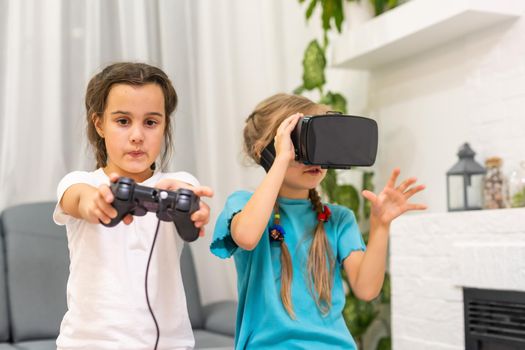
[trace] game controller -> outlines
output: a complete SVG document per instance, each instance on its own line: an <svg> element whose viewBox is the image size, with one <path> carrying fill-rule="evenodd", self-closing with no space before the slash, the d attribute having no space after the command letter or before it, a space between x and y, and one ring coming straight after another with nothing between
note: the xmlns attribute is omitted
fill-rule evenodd
<svg viewBox="0 0 525 350"><path fill-rule="evenodd" d="M128 214L136 216L144 216L148 212L155 212L158 218L163 221L173 221L180 236L186 242L191 242L197 239L199 235L199 228L195 227L193 222L190 217L193 213L199 209L199 197L194 194L192 190L182 188L175 191L169 191L145 186L137 185L133 179L124 177L120 177L117 181L112 183L110 187L114 197L113 206L117 211L118 215L107 224L101 223L107 227L111 227L115 226Z"/></svg>

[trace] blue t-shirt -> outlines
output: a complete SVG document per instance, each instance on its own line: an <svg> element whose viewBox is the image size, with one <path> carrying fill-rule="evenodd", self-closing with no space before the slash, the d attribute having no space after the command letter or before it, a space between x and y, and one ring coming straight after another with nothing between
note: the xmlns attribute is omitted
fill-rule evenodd
<svg viewBox="0 0 525 350"><path fill-rule="evenodd" d="M239 303L237 313L235 349L357 349L355 343L346 325L342 315L345 299L340 267L344 259L354 250L365 250L365 246L353 212L345 207L334 205L329 205L332 215L329 221L324 225L328 240L336 260L336 267L334 271L331 308L326 316L320 312L310 292L306 269L309 251L317 219L311 203L308 199L300 199L278 198L282 223L285 233L285 240L290 252L293 268L293 276L291 290L293 308L296 318L291 319L282 304L280 296L281 256L280 242L270 242L268 228L272 224L273 218L269 220L266 230L255 249L248 251L238 247L231 237L230 224L232 217L243 208L253 193L238 190L229 197L216 223L211 249L212 253L222 258L234 256L237 273Z"/></svg>

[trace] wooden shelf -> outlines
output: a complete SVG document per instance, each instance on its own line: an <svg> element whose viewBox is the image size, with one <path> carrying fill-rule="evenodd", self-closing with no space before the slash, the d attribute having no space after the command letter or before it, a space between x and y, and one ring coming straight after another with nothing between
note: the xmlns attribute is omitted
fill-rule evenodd
<svg viewBox="0 0 525 350"><path fill-rule="evenodd" d="M525 0L412 0L364 23L360 26L344 33L333 43L333 66L338 67L369 70L387 63L425 51L478 30L506 21L518 18L525 10Z"/></svg>

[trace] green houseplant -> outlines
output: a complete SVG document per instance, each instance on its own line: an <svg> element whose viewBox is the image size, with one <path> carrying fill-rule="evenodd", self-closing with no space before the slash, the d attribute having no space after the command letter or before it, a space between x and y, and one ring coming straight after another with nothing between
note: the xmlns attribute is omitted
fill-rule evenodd
<svg viewBox="0 0 525 350"><path fill-rule="evenodd" d="M344 20L343 3L357 0L309 0L305 15L307 20L311 18L316 8L320 8L323 37L321 42L316 39L309 42L304 53L302 84L293 91L297 94L302 94L308 91L317 91L319 95L318 102L331 106L333 110L343 113L347 113L347 100L341 93L325 89L326 80L325 71L327 64L326 53L329 46L329 33L335 28L340 34ZM387 272L380 296L371 302L365 302L356 298L350 290L347 295L343 315L349 329L357 343L359 348L362 348L364 336L371 325L378 317L382 317L387 329L387 336L379 340L376 349L381 350L391 349L391 344L389 324L389 317L381 315L383 309L390 307L390 280ZM362 230L366 243L368 239L368 221L370 213L370 203L366 201L361 202L361 197L356 187L350 184L338 184L338 172L330 168L321 186L323 193L327 200L347 207L353 210ZM398 5L400 0L369 0L375 11L376 16ZM350 171L361 171L362 189L373 191L373 172L357 170ZM305 0L298 0L300 4L308 2Z"/></svg>

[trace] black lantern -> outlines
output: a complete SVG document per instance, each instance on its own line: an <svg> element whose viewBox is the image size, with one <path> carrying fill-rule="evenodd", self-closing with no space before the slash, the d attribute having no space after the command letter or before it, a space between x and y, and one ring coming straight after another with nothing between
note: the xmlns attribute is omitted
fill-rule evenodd
<svg viewBox="0 0 525 350"><path fill-rule="evenodd" d="M447 172L447 195L448 211L478 210L482 208L482 199L483 177L486 172L485 168L474 160L475 153L470 147L468 143L464 143L460 148L458 152L459 161Z"/></svg>

